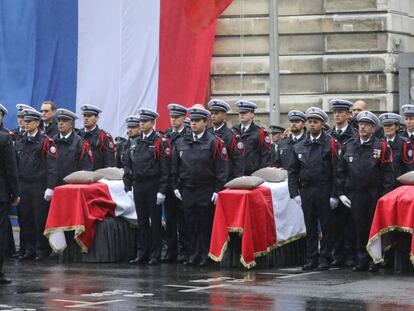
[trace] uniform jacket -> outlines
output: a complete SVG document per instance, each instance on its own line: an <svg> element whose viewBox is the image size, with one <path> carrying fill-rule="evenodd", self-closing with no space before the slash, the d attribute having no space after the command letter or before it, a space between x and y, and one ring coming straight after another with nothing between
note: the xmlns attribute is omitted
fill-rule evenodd
<svg viewBox="0 0 414 311"><path fill-rule="evenodd" d="M292 157L293 147L296 144L301 141L306 137L306 133L303 133L301 137L296 141L293 140L293 137L290 136L285 138L282 140L277 144L272 145L272 164L273 166L278 168L282 168L286 170L288 169L289 162L291 157Z"/></svg>
<svg viewBox="0 0 414 311"><path fill-rule="evenodd" d="M13 146L13 142L10 134L0 131L0 202L9 202L13 197L17 197L19 195L18 178L17 167L16 162L16 158Z"/></svg>

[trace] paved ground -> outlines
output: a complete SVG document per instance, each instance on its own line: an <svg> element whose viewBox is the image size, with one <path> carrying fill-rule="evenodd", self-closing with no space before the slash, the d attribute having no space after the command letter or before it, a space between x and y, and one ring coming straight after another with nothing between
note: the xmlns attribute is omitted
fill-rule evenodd
<svg viewBox="0 0 414 311"><path fill-rule="evenodd" d="M333 270L322 272L303 273L297 268L248 271L241 271L237 269L220 270L216 268L190 268L179 265L163 265L155 267L143 266L131 267L126 264L112 265L79 264L61 265L50 263L42 263L9 261L6 266L6 271L14 280L13 284L0 287L0 310L167 310L336 310L414 310L414 278L410 276L399 276L383 271L377 274L355 273L349 270Z"/></svg>

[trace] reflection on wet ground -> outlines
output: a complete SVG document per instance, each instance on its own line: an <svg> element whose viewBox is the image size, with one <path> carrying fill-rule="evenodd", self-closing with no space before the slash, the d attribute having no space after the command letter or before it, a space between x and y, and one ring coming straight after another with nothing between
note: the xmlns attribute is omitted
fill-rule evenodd
<svg viewBox="0 0 414 311"><path fill-rule="evenodd" d="M248 271L232 270L219 270L215 267L206 269L190 268L178 265L145 266L131 267L127 265L82 264L59 265L52 263L23 263L11 261L6 266L6 273L15 280L12 285L0 287L0 310L140 310L145 309L168 310L276 310L373 310L377 311L394 310L414 310L414 284L412 276L404 277L382 272L376 275L367 273L354 273L349 270L335 270L303 273L297 268Z"/></svg>

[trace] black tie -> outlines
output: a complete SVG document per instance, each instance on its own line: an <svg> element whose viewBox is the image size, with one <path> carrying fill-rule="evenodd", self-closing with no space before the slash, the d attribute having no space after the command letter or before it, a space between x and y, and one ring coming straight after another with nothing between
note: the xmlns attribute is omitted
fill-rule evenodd
<svg viewBox="0 0 414 311"><path fill-rule="evenodd" d="M411 134L410 136L410 140L414 142L414 134Z"/></svg>
<svg viewBox="0 0 414 311"><path fill-rule="evenodd" d="M337 134L339 137L342 133L342 130L340 129L337 130Z"/></svg>
<svg viewBox="0 0 414 311"><path fill-rule="evenodd" d="M241 131L242 135L246 130L246 128L244 127L242 127Z"/></svg>

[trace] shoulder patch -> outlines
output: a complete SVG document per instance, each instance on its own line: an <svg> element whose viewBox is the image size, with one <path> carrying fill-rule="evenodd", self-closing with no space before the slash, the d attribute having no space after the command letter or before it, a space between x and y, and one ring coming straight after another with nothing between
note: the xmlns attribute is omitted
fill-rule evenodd
<svg viewBox="0 0 414 311"><path fill-rule="evenodd" d="M50 146L49 150L51 154L55 154L56 152L56 147L52 145L53 146Z"/></svg>
<svg viewBox="0 0 414 311"><path fill-rule="evenodd" d="M242 150L244 149L244 145L243 142L239 141L237 144L237 149Z"/></svg>

